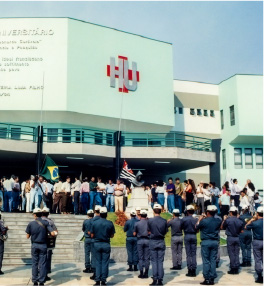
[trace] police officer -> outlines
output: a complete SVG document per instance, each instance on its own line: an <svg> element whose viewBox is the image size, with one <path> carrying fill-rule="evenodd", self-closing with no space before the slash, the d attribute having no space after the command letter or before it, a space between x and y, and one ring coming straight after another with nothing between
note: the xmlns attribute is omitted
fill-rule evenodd
<svg viewBox="0 0 264 286"><path fill-rule="evenodd" d="M248 230L244 229L248 221L252 219L252 217L249 212L248 210L248 206L244 205L242 207L242 213L243 213L239 218L243 223L243 229L241 233L239 235L240 245L242 253L242 264L239 265L242 267L246 267L251 266L251 252L252 234L250 230Z"/></svg>
<svg viewBox="0 0 264 286"><path fill-rule="evenodd" d="M130 217L131 215L131 219L127 221L126 222L124 226L124 232L126 232L126 237L127 235L126 242L126 246L128 258L128 262L129 268L126 270L129 271L138 271L137 267L138 261L137 239L133 234L135 223L139 221L136 215L136 211L135 210L131 210ZM134 265L134 270L133 268Z"/></svg>
<svg viewBox="0 0 264 286"><path fill-rule="evenodd" d="M194 277L196 276L197 261L196 260L197 240L196 233L197 233L196 226L198 219L193 217L194 211L194 206L189 204L186 208L187 215L182 219L182 228L184 232L184 241L186 253L188 272L185 276Z"/></svg>
<svg viewBox="0 0 264 286"><path fill-rule="evenodd" d="M89 278L92 280L96 279L95 278L96 263L94 249L94 240L91 236L91 259L92 265L91 263L92 271L93 275ZM93 223L93 222L98 221L96 220L100 219L100 210L101 206L99 205L95 205L94 210L94 216L91 222L91 226ZM88 234L90 235L89 231Z"/></svg>
<svg viewBox="0 0 264 286"><path fill-rule="evenodd" d="M93 261L92 260L93 258L91 254L92 240L90 234L91 227L92 223L92 220L94 216L94 213L92 209L91 209L87 211L88 219L84 220L82 228L82 230L84 233L85 240L84 244L85 258L85 269L82 271L85 273L93 273L92 268Z"/></svg>
<svg viewBox="0 0 264 286"><path fill-rule="evenodd" d="M53 237L55 234L52 228L49 223L41 218L42 214L42 210L39 208L33 209L34 220L27 225L26 231L27 235L26 236L28 240L31 236L32 248L31 246L32 263L32 282L36 285L44 285L46 277L46 273L47 253L47 232L49 231Z"/></svg>
<svg viewBox="0 0 264 286"><path fill-rule="evenodd" d="M137 246L139 262L139 266L140 274L137 278L148 278L148 274L150 262L150 258L149 239L148 224L147 211L145 210L141 210L141 219L137 222L135 223L134 228L133 235L137 237Z"/></svg>
<svg viewBox="0 0 264 286"><path fill-rule="evenodd" d="M218 238L219 232L221 225L221 220L214 217L217 212L217 207L214 205L209 205L206 211L206 215L201 215L196 225L196 229L201 231L201 252L203 264L203 271L204 281L199 284L204 285L214 285L214 280L217 276L216 271L216 264L218 248Z"/></svg>
<svg viewBox="0 0 264 286"><path fill-rule="evenodd" d="M163 285L164 269L163 265L166 246L164 240L165 236L168 231L167 221L160 216L162 208L161 204L154 204L153 208L154 216L153 218L149 219L148 224L150 235L150 248L151 258L153 277L153 282L149 285Z"/></svg>
<svg viewBox="0 0 264 286"><path fill-rule="evenodd" d="M245 228L248 230L252 230L253 234L253 244L252 242L253 248L253 252L255 263L255 270L258 276L256 280L254 281L257 283L263 283L263 274L262 276L263 268L263 207L261 206L257 208L257 213L247 224Z"/></svg>
<svg viewBox="0 0 264 286"><path fill-rule="evenodd" d="M171 227L171 245L172 257L173 267L169 269L174 270L179 270L181 269L182 259L183 237L182 228L182 220L179 218L180 214L180 210L178 209L174 209L172 213L173 214L173 218L168 221L168 227Z"/></svg>
<svg viewBox="0 0 264 286"><path fill-rule="evenodd" d="M0 213L0 275L3 275L4 274L1 269L2 269L2 264L4 253L4 236L7 234L8 228L7 226L4 226L4 222L1 219L1 211Z"/></svg>
<svg viewBox="0 0 264 286"><path fill-rule="evenodd" d="M141 207L136 207L136 215L138 219L139 221L141 217Z"/></svg>
<svg viewBox="0 0 264 286"><path fill-rule="evenodd" d="M243 223L238 217L237 219L238 210L235 206L231 206L229 214L231 215L229 217L225 215L222 223L221 228L226 230L227 240L227 247L228 253L230 260L230 270L226 273L230 274L234 274L232 275L238 274L239 266L240 266L239 257L239 250L240 246L239 239L239 235L243 228Z"/></svg>
<svg viewBox="0 0 264 286"><path fill-rule="evenodd" d="M107 214L107 207L100 207L100 218L93 222L91 228L91 237L94 238L94 251L96 262L96 273L95 277L96 285L102 285L106 285L106 280L108 276L109 268L109 264L111 248L110 243L110 238L114 238L115 230L113 223L110 221L106 220Z"/></svg>
<svg viewBox="0 0 264 286"><path fill-rule="evenodd" d="M220 267L219 266L220 260L220 230L219 228L218 237L218 249L216 263L216 268ZM221 216L219 216L217 212L216 212L214 216L215 218L219 219L222 224L222 220Z"/></svg>
<svg viewBox="0 0 264 286"><path fill-rule="evenodd" d="M48 218L50 211L50 209L46 207L45 206L42 210L42 219L48 222L49 224L52 228L55 234L55 238L58 234L58 232L57 228L54 223L50 218ZM53 239L54 245L50 246L50 248L48 244L47 253L47 274L50 273L51 273L51 266L52 256L53 252L52 251L55 247L55 242L53 237ZM51 278L47 276L46 277L46 281L52 280L51 279Z"/></svg>

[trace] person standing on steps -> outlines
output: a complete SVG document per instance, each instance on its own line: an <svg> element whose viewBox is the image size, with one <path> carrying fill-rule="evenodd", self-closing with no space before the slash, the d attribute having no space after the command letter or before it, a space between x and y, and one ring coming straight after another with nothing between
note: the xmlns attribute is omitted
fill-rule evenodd
<svg viewBox="0 0 264 286"><path fill-rule="evenodd" d="M186 253L188 272L185 276L192 277L196 277L197 259L196 261L197 241L197 231L195 227L198 220L198 219L193 217L194 211L194 206L192 205L187 205L186 209L187 213L187 217L186 215L182 220L182 228L184 232L184 241Z"/></svg>
<svg viewBox="0 0 264 286"><path fill-rule="evenodd" d="M0 213L0 275L1 275L5 274L2 271L2 265L4 253L4 245L6 238L5 240L6 233L7 235L8 227L6 226L4 226L4 222L1 220L2 218L1 211Z"/></svg>
<svg viewBox="0 0 264 286"><path fill-rule="evenodd" d="M126 242L126 246L128 259L128 263L129 267L127 270L128 271L138 271L137 267L138 261L137 239L133 234L134 226L139 221L136 215L136 211L134 210L132 210L130 214L131 218L130 220L127 220L124 226L124 232L126 232L126 237L127 235ZM134 270L133 268L134 265Z"/></svg>
<svg viewBox="0 0 264 286"><path fill-rule="evenodd" d="M31 245L32 265L32 279L33 285L42 285L46 282L47 266L46 268L47 258L47 235L49 231L52 236L55 236L55 233L49 223L41 218L42 214L42 210L39 208L35 208L33 211L34 221L29 223L26 229L26 235L27 239L31 238L32 246Z"/></svg>
<svg viewBox="0 0 264 286"><path fill-rule="evenodd" d="M106 219L107 217L107 207L100 207L100 219L94 221L91 227L91 237L94 238L94 250L96 261L96 266L95 285L106 285L106 280L108 276L109 269L110 251L111 253L110 238L114 238L115 231L114 224Z"/></svg>
<svg viewBox="0 0 264 286"><path fill-rule="evenodd" d="M49 237L48 235L47 256L47 270L46 281L48 281L52 279L49 277L48 276L49 273L51 273L51 264L53 251L55 247L55 242L57 234L58 236L58 231L56 226L53 221L49 218L48 217L50 213L50 209L45 207L42 210L42 220L47 221L52 228L55 234L55 237Z"/></svg>
<svg viewBox="0 0 264 286"><path fill-rule="evenodd" d="M263 274L262 276L263 268L263 207L261 206L257 208L257 214L249 221L245 227L246 230L252 230L253 234L253 244L252 242L253 248L253 252L255 263L255 270L257 274L257 279L254 281L257 283L263 284Z"/></svg>
<svg viewBox="0 0 264 286"><path fill-rule="evenodd" d="M204 281L199 284L204 285L214 285L214 280L217 276L216 270L216 266L218 247L218 238L219 232L221 225L221 219L214 217L218 210L217 206L213 205L209 205L206 211L206 215L201 215L196 225L196 229L201 231L201 252L203 264L203 271Z"/></svg>
<svg viewBox="0 0 264 286"><path fill-rule="evenodd" d="M230 260L230 270L226 273L234 275L239 274L239 265L240 267L239 254L240 246L239 239L239 235L241 232L243 228L243 222L238 218L237 217L238 211L237 207L233 206L230 209L230 217L226 216L225 215L222 223L221 228L222 229L226 230L227 240L227 247L228 253Z"/></svg>
<svg viewBox="0 0 264 286"><path fill-rule="evenodd" d="M137 237L137 247L139 262L139 266L140 274L137 278L148 278L148 274L150 262L150 256L149 239L148 224L147 211L145 210L141 210L141 217L139 221L135 223L133 234L133 235Z"/></svg>
<svg viewBox="0 0 264 286"><path fill-rule="evenodd" d="M148 227L150 235L150 248L151 258L153 277L153 282L149 285L163 285L164 269L163 265L166 247L164 239L166 234L168 231L167 221L160 216L162 210L162 206L156 203L153 208L154 213L154 217L149 219L148 223Z"/></svg>
<svg viewBox="0 0 264 286"><path fill-rule="evenodd" d="M183 241L182 224L182 220L179 218L180 214L180 210L178 209L174 209L172 213L173 213L173 218L168 221L168 227L171 227L171 247L172 257L173 267L169 269L174 270L179 270L181 269L182 261L182 255Z"/></svg>
<svg viewBox="0 0 264 286"><path fill-rule="evenodd" d="M92 267L93 263L93 258L91 254L92 250L92 239L90 233L92 222L93 216L94 218L94 213L92 209L89 209L87 213L88 218L83 222L82 230L84 233L85 240L84 244L85 258L85 269L82 271L85 273L93 273Z"/></svg>

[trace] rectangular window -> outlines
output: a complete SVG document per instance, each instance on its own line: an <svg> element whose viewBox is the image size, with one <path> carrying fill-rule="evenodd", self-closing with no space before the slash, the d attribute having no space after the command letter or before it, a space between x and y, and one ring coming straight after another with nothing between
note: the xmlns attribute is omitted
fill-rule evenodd
<svg viewBox="0 0 264 286"><path fill-rule="evenodd" d="M58 140L58 129L54 128L48 128L47 133L47 142L57 142Z"/></svg>
<svg viewBox="0 0 264 286"><path fill-rule="evenodd" d="M214 110L210 110L210 117L215 117L215 115Z"/></svg>
<svg viewBox="0 0 264 286"><path fill-rule="evenodd" d="M21 128L11 128L11 139L15 140L19 140L20 138Z"/></svg>
<svg viewBox="0 0 264 286"><path fill-rule="evenodd" d="M252 169L253 167L253 161L252 152L252 148L245 148L245 168L248 169Z"/></svg>
<svg viewBox="0 0 264 286"><path fill-rule="evenodd" d="M62 129L62 142L65 143L70 143L71 141L71 130L69 129Z"/></svg>
<svg viewBox="0 0 264 286"><path fill-rule="evenodd" d="M7 128L0 128L0 138L6 139L7 137Z"/></svg>
<svg viewBox="0 0 264 286"><path fill-rule="evenodd" d="M139 138L134 138L132 142L133 146L147 146L147 139Z"/></svg>
<svg viewBox="0 0 264 286"><path fill-rule="evenodd" d="M190 115L195 115L195 110L196 109L192 108L190 110Z"/></svg>
<svg viewBox="0 0 264 286"><path fill-rule="evenodd" d="M183 108L181 107L179 107L179 114L183 114Z"/></svg>
<svg viewBox="0 0 264 286"><path fill-rule="evenodd" d="M197 109L197 114L198 116L202 116L202 110L201 109Z"/></svg>
<svg viewBox="0 0 264 286"><path fill-rule="evenodd" d="M235 118L234 105L233 105L231 106L230 107L230 125L233 126L235 125Z"/></svg>
<svg viewBox="0 0 264 286"><path fill-rule="evenodd" d="M103 144L103 133L94 132L96 133L93 135L95 135L95 139L94 143L97 144Z"/></svg>
<svg viewBox="0 0 264 286"><path fill-rule="evenodd" d="M111 145L112 147L113 143L113 138L112 134L106 134L106 143L107 145Z"/></svg>
<svg viewBox="0 0 264 286"><path fill-rule="evenodd" d="M79 143L84 142L84 131L76 130L75 135L76 133L75 139L76 137L76 141L74 142Z"/></svg>
<svg viewBox="0 0 264 286"><path fill-rule="evenodd" d="M224 129L224 115L223 110L220 111L221 121L221 129Z"/></svg>
<svg viewBox="0 0 264 286"><path fill-rule="evenodd" d="M226 151L224 148L222 151L222 165L223 169L226 169Z"/></svg>
<svg viewBox="0 0 264 286"><path fill-rule="evenodd" d="M263 167L263 149L261 148L257 148L255 149L256 167L258 169L262 169Z"/></svg>
<svg viewBox="0 0 264 286"><path fill-rule="evenodd" d="M242 169L242 149L240 148L234 148L234 165L236 169Z"/></svg>
<svg viewBox="0 0 264 286"><path fill-rule="evenodd" d="M208 114L208 110L204 110L204 116L206 116L207 118Z"/></svg>

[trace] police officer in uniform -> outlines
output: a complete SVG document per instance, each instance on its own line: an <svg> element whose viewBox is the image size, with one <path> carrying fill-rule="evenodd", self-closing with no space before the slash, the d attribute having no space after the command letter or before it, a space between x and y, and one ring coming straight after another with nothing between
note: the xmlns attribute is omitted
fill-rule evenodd
<svg viewBox="0 0 264 286"><path fill-rule="evenodd" d="M46 277L46 273L47 253L47 232L49 231L53 237L55 234L52 228L49 223L41 218L42 214L42 210L39 208L33 209L34 220L27 225L26 231L27 235L26 236L28 240L31 236L32 248L31 246L32 263L32 282L36 285L44 285Z"/></svg>
<svg viewBox="0 0 264 286"><path fill-rule="evenodd" d="M196 233L197 233L196 226L198 219L193 217L194 212L194 208L193 205L188 205L186 208L187 215L182 219L182 228L184 232L184 241L186 253L188 272L185 276L194 277L196 276L197 261L196 260L197 240Z"/></svg>
<svg viewBox="0 0 264 286"><path fill-rule="evenodd" d="M257 208L257 213L247 224L245 228L248 230L252 230L253 234L253 244L252 242L253 248L253 252L255 263L255 270L258 276L255 282L263 284L263 274L262 276L263 268L263 207L261 206Z"/></svg>
<svg viewBox="0 0 264 286"><path fill-rule="evenodd" d="M100 207L100 218L93 222L91 229L91 237L94 238L94 253L96 260L96 273L95 277L96 285L102 285L106 285L106 280L108 276L109 268L109 264L111 248L110 243L110 238L114 238L115 230L113 223L110 221L106 220L107 214L107 207Z"/></svg>
<svg viewBox="0 0 264 286"><path fill-rule="evenodd" d="M94 240L91 236L91 259L92 265L91 263L92 271L93 275L89 278L92 280L96 279L95 278L96 263L96 259L94 251ZM96 220L100 219L100 210L101 206L99 205L95 205L94 210L94 216L91 222L91 227L93 223L93 222L98 221ZM89 231L88 234L90 235Z"/></svg>
<svg viewBox="0 0 264 286"><path fill-rule="evenodd" d="M148 274L150 262L150 258L149 239L148 224L147 211L145 210L141 210L141 218L139 221L135 223L134 228L133 235L137 237L137 246L139 262L139 266L140 274L137 278L148 278Z"/></svg>
<svg viewBox="0 0 264 286"><path fill-rule="evenodd" d="M1 211L0 213L0 275L3 275L4 274L1 269L2 269L2 264L4 253L4 240L3 240L5 235L7 234L8 228L7 226L4 226L4 222L1 219Z"/></svg>
<svg viewBox="0 0 264 286"><path fill-rule="evenodd" d="M229 217L225 215L222 223L221 228L226 230L227 240L227 247L228 253L230 260L230 270L226 273L236 275L234 274L239 274L239 268L240 264L239 259L239 250L240 246L239 239L239 235L243 228L243 223L238 217L237 219L238 210L235 206L231 206L229 214L231 215Z"/></svg>
<svg viewBox="0 0 264 286"><path fill-rule="evenodd" d="M48 222L49 224L52 228L55 234L55 238L58 234L58 232L57 228L54 223L50 218L48 218L50 211L50 209L46 207L45 206L42 210L42 219ZM52 254L53 254L52 250L55 248L55 244L54 243L54 247L48 247L47 252L47 274L50 273L51 273L51 268ZM46 281L52 280L51 279L51 278L47 276L46 277Z"/></svg>
<svg viewBox="0 0 264 286"><path fill-rule="evenodd" d="M221 220L214 217L217 212L217 207L214 205L209 205L206 211L206 215L201 215L196 225L196 229L201 231L201 252L203 264L203 275L205 280L199 284L204 285L214 285L214 280L217 276L216 271L216 264L218 248L218 238L219 232L221 225Z"/></svg>
<svg viewBox="0 0 264 286"><path fill-rule="evenodd" d="M220 260L220 230L219 228L218 237L218 249L216 263L216 268L220 267L219 266ZM214 216L215 218L219 219L222 224L222 220L221 216L219 216L217 212L216 212Z"/></svg>
<svg viewBox="0 0 264 286"><path fill-rule="evenodd" d="M135 223L139 221L136 215L136 211L134 210L132 210L130 214L131 218L130 220L126 221L125 225L124 226L124 232L126 232L126 237L127 235L126 242L126 246L128 258L128 262L129 268L126 270L129 271L138 271L137 267L138 261L137 239L133 234ZM133 268L134 265L134 270Z"/></svg>
<svg viewBox="0 0 264 286"><path fill-rule="evenodd" d="M153 282L149 285L163 285L164 269L163 265L166 246L164 240L165 236L168 231L167 221L160 216L162 208L161 204L155 204L153 207L154 214L153 218L149 219L148 223L148 227L150 234L150 248L151 258L153 277Z"/></svg>
<svg viewBox="0 0 264 286"><path fill-rule="evenodd" d="M239 265L242 267L247 267L251 266L251 252L252 234L250 230L248 230L244 229L248 221L252 219L252 217L249 212L248 210L248 206L244 205L242 206L242 210L243 214L238 218L243 222L243 229L241 233L239 235L240 245L242 253L242 264Z"/></svg>
<svg viewBox="0 0 264 286"><path fill-rule="evenodd" d="M183 237L182 228L182 220L179 218L180 214L180 210L178 209L174 209L172 213L173 214L173 218L168 221L168 227L171 227L171 245L172 257L173 267L169 269L174 270L179 270L181 269L182 259Z"/></svg>
<svg viewBox="0 0 264 286"><path fill-rule="evenodd" d="M85 273L93 273L92 268L92 264L93 264L91 252L92 244L92 239L90 235L90 233L92 222L93 216L94 218L94 213L92 209L91 209L87 211L88 219L84 220L82 228L82 230L84 233L85 240L84 244L85 258L85 269L82 271Z"/></svg>

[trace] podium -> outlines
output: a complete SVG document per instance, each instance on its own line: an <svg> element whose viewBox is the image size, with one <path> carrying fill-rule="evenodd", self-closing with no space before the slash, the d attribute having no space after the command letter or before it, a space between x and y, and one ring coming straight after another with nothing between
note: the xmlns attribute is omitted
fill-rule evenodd
<svg viewBox="0 0 264 286"><path fill-rule="evenodd" d="M135 210L138 206L139 207L148 211L148 218L154 217L153 216L153 211L151 207L148 203L148 197L143 187L135 187L132 191L132 195L129 201L125 211L127 218L130 218L130 214L131 210Z"/></svg>

